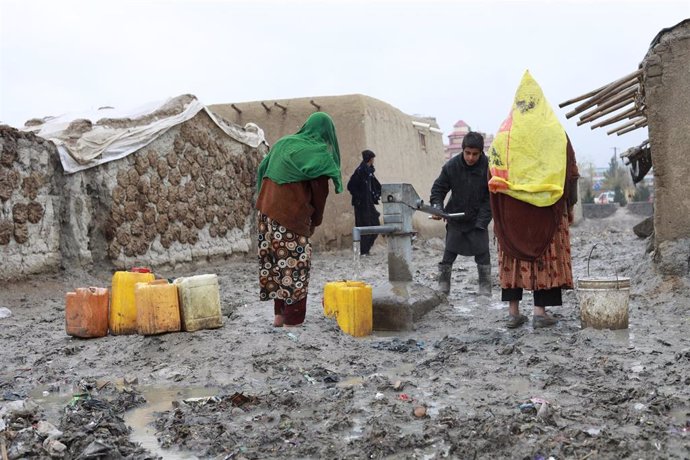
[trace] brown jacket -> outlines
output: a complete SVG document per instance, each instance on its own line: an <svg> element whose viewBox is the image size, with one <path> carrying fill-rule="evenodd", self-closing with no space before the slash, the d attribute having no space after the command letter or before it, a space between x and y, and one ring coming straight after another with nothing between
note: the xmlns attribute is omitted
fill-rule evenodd
<svg viewBox="0 0 690 460"><path fill-rule="evenodd" d="M264 177L256 205L257 209L286 228L300 235L310 237L314 232L314 228L322 223L325 204L329 191L328 178L324 176L312 180L280 185Z"/></svg>

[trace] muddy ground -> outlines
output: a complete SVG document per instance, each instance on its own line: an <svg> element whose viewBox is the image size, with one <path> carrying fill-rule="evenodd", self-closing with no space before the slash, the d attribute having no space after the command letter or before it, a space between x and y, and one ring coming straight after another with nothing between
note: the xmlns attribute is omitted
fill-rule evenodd
<svg viewBox="0 0 690 460"><path fill-rule="evenodd" d="M618 331L581 329L575 292L565 293L563 306L551 310L562 319L555 329L533 330L528 324L514 331L504 328L506 309L495 286L491 301L476 297L477 274L471 258L456 261L451 294L447 302L426 315L412 332L376 334L359 340L342 334L333 320L322 317L320 290L327 281L353 277L351 252L315 253L307 320L302 329L272 328L272 307L257 300L255 259L229 261L215 266L158 273L165 277L214 272L219 274L226 322L222 329L148 337L114 336L84 341L64 335L64 292L78 286L109 285L110 273L65 272L7 285L0 290L0 306L12 310L12 316L0 320L0 423L9 457L104 458L514 458L519 459L690 458L690 292L687 279L662 279L653 272L645 241L635 237L630 227L641 219L620 209L612 218L585 221L572 230L574 277L585 276L587 252L598 242L591 261L591 274L631 276L630 329ZM440 240L414 242L415 281L432 287L443 244ZM375 284L386 279L386 247L380 243L364 261L358 278ZM531 295L527 295L522 309L531 315Z"/></svg>

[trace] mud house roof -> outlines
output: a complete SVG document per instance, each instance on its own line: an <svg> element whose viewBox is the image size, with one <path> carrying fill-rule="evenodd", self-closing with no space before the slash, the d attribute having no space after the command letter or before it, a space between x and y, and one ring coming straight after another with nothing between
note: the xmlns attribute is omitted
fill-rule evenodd
<svg viewBox="0 0 690 460"><path fill-rule="evenodd" d="M426 125L431 130L440 130L436 121L433 117L406 114L390 104L375 98L361 94L348 94L350 95L304 97L288 99L262 100L217 104L209 106L212 111L230 120L241 120L249 122L262 118L268 115L280 115L285 117L285 122L294 124L294 126L286 127L286 132L296 132L308 114L318 111L324 111L336 118L351 118L358 117L369 109L373 111L391 111L407 117L412 121ZM279 133L266 131L266 136L269 142L273 143L280 137Z"/></svg>

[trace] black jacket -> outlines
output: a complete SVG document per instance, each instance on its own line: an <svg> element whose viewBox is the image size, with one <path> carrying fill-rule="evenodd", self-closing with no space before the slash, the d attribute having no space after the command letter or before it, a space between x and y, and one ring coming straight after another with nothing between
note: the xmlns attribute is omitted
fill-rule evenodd
<svg viewBox="0 0 690 460"><path fill-rule="evenodd" d="M381 185L374 174L374 167L362 162L354 172L348 182L347 187L352 196L352 205L356 207L372 207L379 202L381 194Z"/></svg>
<svg viewBox="0 0 690 460"><path fill-rule="evenodd" d="M492 218L489 198L488 181L488 158L483 153L475 165L468 166L464 160L462 152L448 161L443 167L440 174L432 186L430 198L430 203L443 209L448 213L465 212L465 217L450 219L447 224L452 229L464 232L477 228L486 230ZM447 204L443 206L444 201L448 192L452 192Z"/></svg>

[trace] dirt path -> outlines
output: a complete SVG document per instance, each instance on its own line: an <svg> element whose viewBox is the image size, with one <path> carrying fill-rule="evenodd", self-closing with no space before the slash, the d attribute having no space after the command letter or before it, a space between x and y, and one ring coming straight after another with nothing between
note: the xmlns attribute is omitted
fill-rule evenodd
<svg viewBox="0 0 690 460"><path fill-rule="evenodd" d="M653 274L645 245L630 229L640 219L621 210L608 219L586 221L572 230L574 276L585 276L588 250L597 242L590 269L594 273L632 277L629 331L581 330L575 292L565 292L564 306L551 310L562 318L556 329L534 331L529 325L513 331L504 328L505 307L496 288L490 302L475 297L477 273L470 257L456 262L450 300L425 316L414 332L374 335L360 340L341 334L334 321L322 317L320 289L326 281L352 277L353 266L349 252L315 254L306 326L298 330L271 328L272 311L268 304L257 302L255 260L238 260L194 271L159 273L162 277L218 272L227 323L219 330L169 334L154 337L110 336L95 340L79 340L65 336L63 293L77 286L109 284L109 273L67 273L4 286L0 293L0 307L8 307L14 315L0 320L0 395L0 406L30 398L39 405L22 416L6 416L9 453L45 455L50 445L31 423L46 419L62 431L63 458L76 458L90 448L90 458L145 457L152 456L118 432L124 411L139 404L140 394L150 400L161 387L180 391L179 400L192 394L184 389L205 387L214 398L175 403L174 409L154 415L155 426L150 428L165 446L178 446L202 458L550 458L689 458L690 352L688 279L663 280ZM443 243L437 241L418 242L413 252L417 283L432 286ZM385 247L381 244L362 263L361 279L375 284L386 278ZM77 429L75 410L87 426L89 420L111 420L106 428ZM65 414L64 401L79 392L90 395L91 406L76 402ZM523 311L531 315L531 295L525 296ZM417 418L412 411L422 405L427 414Z"/></svg>

